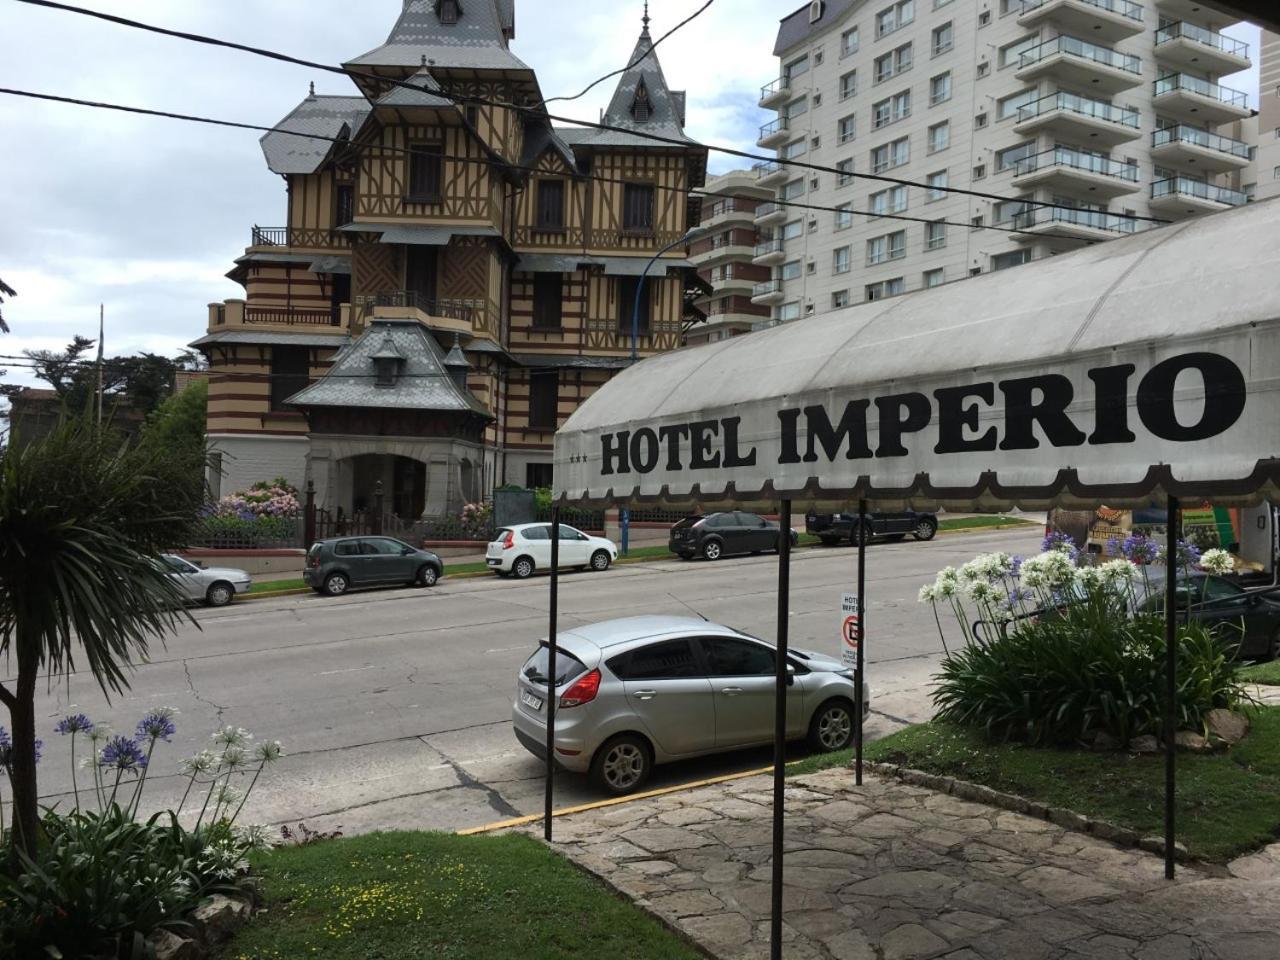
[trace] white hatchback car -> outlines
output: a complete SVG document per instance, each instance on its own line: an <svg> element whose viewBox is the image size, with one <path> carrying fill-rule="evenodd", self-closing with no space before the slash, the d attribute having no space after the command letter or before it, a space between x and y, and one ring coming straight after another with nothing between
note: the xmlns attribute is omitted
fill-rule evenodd
<svg viewBox="0 0 1280 960"><path fill-rule="evenodd" d="M486 560L489 568L500 576L514 576L520 579L528 578L540 570L551 570L552 527L550 523L530 523L506 527L498 530L494 540L487 545ZM597 571L606 571L618 555L618 547L608 539L591 536L564 524L559 524L559 565L561 569L591 569Z"/></svg>

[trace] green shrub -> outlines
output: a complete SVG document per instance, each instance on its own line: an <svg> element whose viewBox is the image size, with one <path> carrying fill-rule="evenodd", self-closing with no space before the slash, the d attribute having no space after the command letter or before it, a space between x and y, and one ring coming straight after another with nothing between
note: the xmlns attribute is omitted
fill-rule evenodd
<svg viewBox="0 0 1280 960"><path fill-rule="evenodd" d="M970 643L945 658L934 695L938 720L980 727L995 738L1022 740L1032 744L1065 744L1090 740L1101 730L1123 743L1143 734L1159 735L1162 729L1166 667L1163 617L1147 614L1128 617L1104 603L1069 604L1059 615L1021 623L1006 632ZM1237 706L1244 694L1227 651L1201 623L1179 626L1177 665L1177 729L1202 729L1209 709Z"/></svg>

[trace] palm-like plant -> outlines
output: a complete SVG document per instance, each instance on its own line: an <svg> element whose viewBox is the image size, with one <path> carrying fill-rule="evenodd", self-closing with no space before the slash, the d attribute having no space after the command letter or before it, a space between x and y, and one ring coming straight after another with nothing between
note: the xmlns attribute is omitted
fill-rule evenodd
<svg viewBox="0 0 1280 960"><path fill-rule="evenodd" d="M0 655L18 667L12 689L0 683L0 701L9 709L13 742L10 773L13 798L13 863L17 865L19 851L34 856L38 826L34 699L40 675L58 679L85 664L107 696L127 687L127 670L146 657L151 641L159 640L186 618L178 592L155 559L156 552L182 542L200 506L200 492L180 477L191 465L158 442L144 438L133 447L96 428L87 418L74 418L24 449L8 449L0 463Z"/></svg>
<svg viewBox="0 0 1280 960"><path fill-rule="evenodd" d="M0 280L0 304L3 304L3 297L7 296L11 298L17 295L15 290ZM3 314L0 314L0 332L9 333L9 328L3 318Z"/></svg>

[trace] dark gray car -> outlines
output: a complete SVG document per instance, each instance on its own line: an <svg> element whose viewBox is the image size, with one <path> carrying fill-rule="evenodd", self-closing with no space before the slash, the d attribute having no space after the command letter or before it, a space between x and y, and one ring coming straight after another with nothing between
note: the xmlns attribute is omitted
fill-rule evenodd
<svg viewBox="0 0 1280 960"><path fill-rule="evenodd" d="M444 564L438 555L389 537L363 536L318 541L308 550L303 573L303 580L317 592L335 596L345 594L350 588L396 585L434 586L444 573Z"/></svg>

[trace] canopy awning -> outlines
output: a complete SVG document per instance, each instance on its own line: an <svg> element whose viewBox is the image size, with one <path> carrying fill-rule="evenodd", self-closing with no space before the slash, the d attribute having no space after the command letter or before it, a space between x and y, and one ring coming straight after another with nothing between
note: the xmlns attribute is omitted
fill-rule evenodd
<svg viewBox="0 0 1280 960"><path fill-rule="evenodd" d="M1275 495L1280 479L1280 202L1271 201L1192 220L1020 267L652 358L625 370L586 401L555 436L555 479L560 498L598 502L779 499L868 499L880 503L991 508L1150 503L1167 495L1242 502Z"/></svg>

